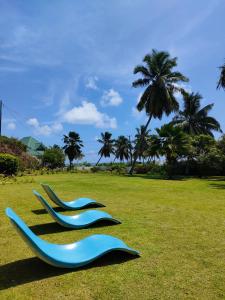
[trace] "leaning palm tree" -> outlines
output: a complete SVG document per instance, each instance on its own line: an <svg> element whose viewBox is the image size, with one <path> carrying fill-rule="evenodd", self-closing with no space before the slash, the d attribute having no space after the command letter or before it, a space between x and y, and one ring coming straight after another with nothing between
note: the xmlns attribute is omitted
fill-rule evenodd
<svg viewBox="0 0 225 300"><path fill-rule="evenodd" d="M83 143L78 133L71 131L70 131L68 135L64 135L63 139L64 143L65 144L63 148L65 153L65 156L66 154L68 158L70 163L70 170L72 167L72 163L74 159L78 159L83 155L82 152Z"/></svg>
<svg viewBox="0 0 225 300"><path fill-rule="evenodd" d="M183 129L183 131L191 135L195 135L202 134L213 136L212 131L217 131L221 132L220 124L215 118L208 116L209 111L212 109L214 104L209 104L202 108L200 104L202 97L199 93L192 93L190 94L185 92L183 95L184 105L184 109L177 114L173 119L172 124L177 125Z"/></svg>
<svg viewBox="0 0 225 300"><path fill-rule="evenodd" d="M145 126L146 131L152 118L156 118L161 119L164 113L168 116L171 112L179 110L179 105L175 97L175 92L179 91L181 92L184 90L177 84L180 82L186 82L189 80L179 72L173 70L177 65L177 58L171 58L168 52L152 50L152 54L148 54L144 57L143 61L145 65L140 65L136 66L134 70L134 74L140 73L143 77L133 82L133 87L146 87L137 105L137 109L140 111L145 110L148 117L148 120ZM132 166L130 170L130 174L132 174L137 158L138 157L134 157Z"/></svg>
<svg viewBox="0 0 225 300"><path fill-rule="evenodd" d="M223 65L220 67L219 67L221 70L220 77L217 85L217 89L220 88L221 88L225 89L225 62L224 65Z"/></svg>
<svg viewBox="0 0 225 300"><path fill-rule="evenodd" d="M114 144L115 150L115 159L119 159L121 161L128 160L130 156L130 143L129 139L122 135L116 139Z"/></svg>
<svg viewBox="0 0 225 300"><path fill-rule="evenodd" d="M106 131L105 133L101 133L101 139L98 139L98 142L102 144L102 146L99 151L98 154L101 156L96 164L96 166L98 165L103 156L106 157L110 157L111 154L114 154L114 141L112 138L111 140L112 134Z"/></svg>

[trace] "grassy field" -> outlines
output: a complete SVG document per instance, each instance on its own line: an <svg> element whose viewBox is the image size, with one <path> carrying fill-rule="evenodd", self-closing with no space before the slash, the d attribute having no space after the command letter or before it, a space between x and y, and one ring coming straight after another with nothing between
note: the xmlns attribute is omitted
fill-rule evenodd
<svg viewBox="0 0 225 300"><path fill-rule="evenodd" d="M46 175L34 177L34 183L21 183L0 185L0 229L0 256L1 260L0 275L0 299L7 299L88 299L225 299L225 182L222 178L178 180L171 181L151 179L144 177L130 177L99 174L61 174L57 175ZM53 243L70 243L95 233L111 234L124 240L128 244L141 252L141 257L133 259L125 255L118 258L116 254L107 256L101 259L87 267L70 271L49 266L36 258L16 232L5 215L4 210L7 206L11 207L20 215L36 234ZM54 223L50 217L43 210L39 203L32 194L33 187L42 192L39 182L49 182L62 198L68 200L74 197L83 196L91 197L105 204L106 208L101 208L122 221L121 225L93 227L89 229L77 230L67 230Z"/></svg>

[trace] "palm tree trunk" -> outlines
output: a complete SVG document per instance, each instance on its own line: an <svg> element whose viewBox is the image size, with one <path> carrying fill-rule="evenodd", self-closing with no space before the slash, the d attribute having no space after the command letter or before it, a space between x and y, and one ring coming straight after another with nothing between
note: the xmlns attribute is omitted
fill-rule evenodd
<svg viewBox="0 0 225 300"><path fill-rule="evenodd" d="M134 153L133 162L133 163L129 172L130 175L132 175L134 170L135 165L138 158L138 157L137 153L136 156ZM149 125L152 118L152 115L150 115L148 120L145 126L143 134L145 133Z"/></svg>
<svg viewBox="0 0 225 300"><path fill-rule="evenodd" d="M113 163L114 163L116 159L116 155L113 161Z"/></svg>
<svg viewBox="0 0 225 300"><path fill-rule="evenodd" d="M96 166L97 166L102 158L103 155L102 154L96 164Z"/></svg>

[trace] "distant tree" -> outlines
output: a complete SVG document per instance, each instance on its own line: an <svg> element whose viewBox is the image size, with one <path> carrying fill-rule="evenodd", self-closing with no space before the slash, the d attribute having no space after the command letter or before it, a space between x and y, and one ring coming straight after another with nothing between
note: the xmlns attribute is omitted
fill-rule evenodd
<svg viewBox="0 0 225 300"><path fill-rule="evenodd" d="M173 119L172 123L182 128L184 132L189 133L187 134L193 135L204 134L213 136L212 130L221 132L220 124L214 117L208 116L208 112L212 109L214 104L209 104L202 108L200 103L202 96L198 93L192 93L190 94L185 92L184 94L183 92L184 107L183 111L179 111L179 112Z"/></svg>
<svg viewBox="0 0 225 300"><path fill-rule="evenodd" d="M148 158L148 161L149 163L152 158L154 163L156 158L159 158L160 154L159 152L160 150L160 142L157 135L149 135L149 137L147 139L147 148L148 149L144 150L143 155L145 158Z"/></svg>
<svg viewBox="0 0 225 300"><path fill-rule="evenodd" d="M65 158L65 156L63 150L59 147L55 147L55 144L54 146L49 148L44 151L42 158L42 164L47 167L51 169L59 168L64 166Z"/></svg>
<svg viewBox="0 0 225 300"><path fill-rule="evenodd" d="M62 147L58 146L60 145L54 144L52 147L52 148L57 149L62 149Z"/></svg>
<svg viewBox="0 0 225 300"><path fill-rule="evenodd" d="M152 50L152 54L148 54L144 57L143 61L146 65L140 65L136 66L134 70L134 74L140 73L143 77L133 82L133 87L146 87L146 88L139 101L136 108L140 111L145 110L148 117L148 121L144 127L145 131L146 131L152 118L156 118L161 119L164 113L168 116L171 112L179 110L179 104L175 97L175 92L179 91L183 91L183 88L179 87L178 84L180 82L188 81L188 79L178 71L172 71L177 65L177 58L171 58L168 52ZM135 164L138 157L134 156L133 162L132 166L130 170L130 174L132 174L134 169Z"/></svg>
<svg viewBox="0 0 225 300"><path fill-rule="evenodd" d="M220 77L218 81L217 88L217 89L221 88L225 89L225 62L224 65L223 65L220 67L219 67L221 71L220 72Z"/></svg>
<svg viewBox="0 0 225 300"><path fill-rule="evenodd" d="M149 134L149 130L146 130L144 125L141 125L140 128L136 128L137 134L136 132L134 143L134 156L140 159L141 159L144 157L144 153L148 148L148 142Z"/></svg>
<svg viewBox="0 0 225 300"><path fill-rule="evenodd" d="M160 146L160 153L166 157L166 161L167 171L169 178L171 178L173 173L173 169L177 160L183 156L187 155L190 145L188 136L183 131L181 128L173 126L172 124L166 124L161 127L162 128L157 128L156 131L158 134Z"/></svg>
<svg viewBox="0 0 225 300"><path fill-rule="evenodd" d="M72 163L74 159L78 159L81 157L82 153L83 142L82 141L80 138L79 134L73 131L70 131L68 135L64 135L63 140L65 145L63 147L65 155L68 157L70 164L70 170L72 167Z"/></svg>
<svg viewBox="0 0 225 300"><path fill-rule="evenodd" d="M96 166L98 165L103 156L106 157L110 157L111 154L114 154L114 140L110 137L112 137L112 135L111 133L106 131L107 132L101 133L101 138L99 139L98 140L99 143L103 145L102 146L97 154L101 156L100 157L97 163L96 162Z"/></svg>
<svg viewBox="0 0 225 300"><path fill-rule="evenodd" d="M120 160L121 161L128 160L130 156L130 143L129 139L122 135L116 139L114 144L115 150L115 158Z"/></svg>

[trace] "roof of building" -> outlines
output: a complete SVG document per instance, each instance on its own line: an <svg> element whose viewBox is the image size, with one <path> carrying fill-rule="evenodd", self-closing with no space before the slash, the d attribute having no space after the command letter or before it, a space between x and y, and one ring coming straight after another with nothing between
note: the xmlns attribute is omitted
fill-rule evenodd
<svg viewBox="0 0 225 300"><path fill-rule="evenodd" d="M40 142L34 138L30 136L20 139L23 144L27 146L27 150L30 154L34 156L38 156L42 155L45 149L45 146Z"/></svg>

